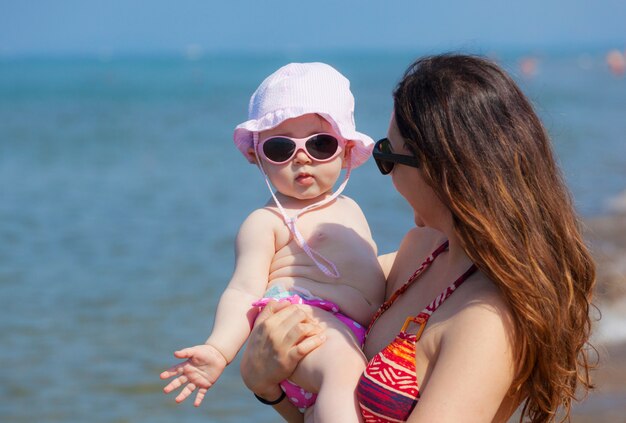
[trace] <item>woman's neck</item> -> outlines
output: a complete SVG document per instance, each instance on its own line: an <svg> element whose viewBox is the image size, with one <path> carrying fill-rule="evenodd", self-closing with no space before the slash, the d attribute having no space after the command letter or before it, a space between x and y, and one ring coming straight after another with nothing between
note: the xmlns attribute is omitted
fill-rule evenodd
<svg viewBox="0 0 626 423"><path fill-rule="evenodd" d="M448 249L447 260L449 269L454 272L458 272L457 269L461 268L462 269L467 268L472 265L472 261L465 251L462 245L461 241L454 230L450 231L445 231L448 239Z"/></svg>

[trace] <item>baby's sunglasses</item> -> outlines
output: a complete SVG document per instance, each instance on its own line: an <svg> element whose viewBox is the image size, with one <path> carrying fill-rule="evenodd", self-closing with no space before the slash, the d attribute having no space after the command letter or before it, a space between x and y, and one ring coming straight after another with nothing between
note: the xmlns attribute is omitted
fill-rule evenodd
<svg viewBox="0 0 626 423"><path fill-rule="evenodd" d="M258 150L263 157L268 161L275 164L282 164L292 159L298 150L303 149L308 156L314 161L323 162L329 161L335 158L342 150L345 141L327 133L318 133L305 138L295 138L284 136L277 136L268 138L259 142Z"/></svg>
<svg viewBox="0 0 626 423"><path fill-rule="evenodd" d="M384 175L388 174L393 170L395 162L397 163L417 168L419 168L419 160L413 156L396 154L392 152L390 142L387 137L376 142L373 151L373 156L380 172Z"/></svg>

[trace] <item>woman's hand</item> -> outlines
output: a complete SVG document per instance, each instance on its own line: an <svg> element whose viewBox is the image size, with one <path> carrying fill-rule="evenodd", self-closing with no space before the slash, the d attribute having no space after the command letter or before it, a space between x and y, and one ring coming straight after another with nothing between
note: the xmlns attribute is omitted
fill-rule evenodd
<svg viewBox="0 0 626 423"><path fill-rule="evenodd" d="M252 392L265 399L272 400L277 398L282 394L278 383L291 376L300 360L323 343L325 338L322 332L324 328L313 316L309 307L301 305L292 305L286 302L270 301L257 317L255 326L250 335L246 349L242 357L240 369L245 384Z"/></svg>

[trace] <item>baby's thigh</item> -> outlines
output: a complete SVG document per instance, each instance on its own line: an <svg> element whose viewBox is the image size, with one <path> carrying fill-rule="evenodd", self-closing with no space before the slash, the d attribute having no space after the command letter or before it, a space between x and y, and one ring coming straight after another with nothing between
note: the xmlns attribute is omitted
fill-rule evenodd
<svg viewBox="0 0 626 423"><path fill-rule="evenodd" d="M326 339L322 345L310 353L301 360L290 380L310 392L318 392L324 381L349 385L356 384L367 363L356 338L351 330L331 313L321 310L316 310L314 314L326 327L325 331Z"/></svg>

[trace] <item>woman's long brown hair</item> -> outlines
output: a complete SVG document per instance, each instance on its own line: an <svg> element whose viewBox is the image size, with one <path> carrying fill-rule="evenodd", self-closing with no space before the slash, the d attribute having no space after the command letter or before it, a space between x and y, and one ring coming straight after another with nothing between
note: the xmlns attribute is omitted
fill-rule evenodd
<svg viewBox="0 0 626 423"><path fill-rule="evenodd" d="M526 416L533 422L553 422L559 415L569 421L571 403L580 387L585 392L593 387L589 378L591 346L588 342L591 328L590 311L592 290L595 282L595 266L582 238L578 220L568 191L554 159L548 135L530 103L512 79L490 60L464 55L441 55L420 59L411 65L394 91L395 120L407 146L420 161L425 179L452 212L456 230L469 257L499 288L512 313L515 329L513 340L517 368L510 394L524 402L520 421ZM564 413L556 414L561 406Z"/></svg>

